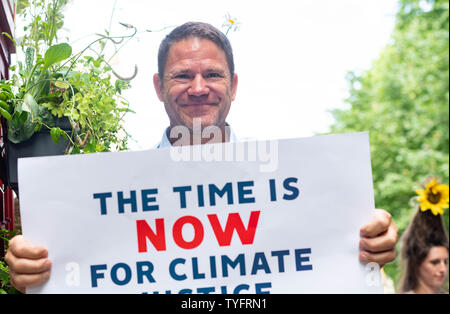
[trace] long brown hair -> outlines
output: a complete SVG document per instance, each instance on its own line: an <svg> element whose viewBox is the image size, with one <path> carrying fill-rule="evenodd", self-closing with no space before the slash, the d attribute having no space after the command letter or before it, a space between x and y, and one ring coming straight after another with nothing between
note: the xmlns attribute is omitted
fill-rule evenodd
<svg viewBox="0 0 450 314"><path fill-rule="evenodd" d="M419 208L402 237L402 247L400 256L402 264L402 273L403 275L400 281L399 291L402 293L415 290L418 285L418 280L419 268L420 266L427 256L431 248L438 246L449 248L449 240L443 222L441 215L434 216L431 211L421 212Z"/></svg>

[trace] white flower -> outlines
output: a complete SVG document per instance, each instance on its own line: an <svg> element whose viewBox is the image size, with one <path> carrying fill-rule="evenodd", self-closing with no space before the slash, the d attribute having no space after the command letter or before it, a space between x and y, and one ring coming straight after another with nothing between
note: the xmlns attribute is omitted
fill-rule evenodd
<svg viewBox="0 0 450 314"><path fill-rule="evenodd" d="M225 16L225 21L222 26L222 28L226 29L226 35L228 34L230 30L236 31L237 30L238 30L241 23L237 22L236 18L233 17L232 18L228 12Z"/></svg>

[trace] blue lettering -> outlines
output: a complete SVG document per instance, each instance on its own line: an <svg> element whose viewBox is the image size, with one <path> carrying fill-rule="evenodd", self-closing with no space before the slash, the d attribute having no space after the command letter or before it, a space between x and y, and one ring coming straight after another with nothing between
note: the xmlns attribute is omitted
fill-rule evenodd
<svg viewBox="0 0 450 314"><path fill-rule="evenodd" d="M156 202L156 197L150 197L148 196L158 194L158 189L149 189L147 190L143 190L141 191L142 201L142 210L145 211L154 211L159 210L159 206L157 205L149 205L149 203L154 202Z"/></svg>
<svg viewBox="0 0 450 314"><path fill-rule="evenodd" d="M112 197L112 193L96 193L98 194L93 194L93 198L96 199L100 199L101 211L101 215L105 215L107 214L107 210L106 199Z"/></svg>
<svg viewBox="0 0 450 314"><path fill-rule="evenodd" d="M104 273L98 273L99 270L105 270L107 269L107 265L105 264L101 264L103 265L91 265L91 286L95 289L98 285L97 279L101 278L105 278Z"/></svg>
<svg viewBox="0 0 450 314"><path fill-rule="evenodd" d="M221 191L216 185L212 184L209 184L209 188L210 204L211 206L215 206L216 204L215 194L222 198L226 193L227 195L227 200L229 205L233 204L232 182L225 184L224 188Z"/></svg>
<svg viewBox="0 0 450 314"><path fill-rule="evenodd" d="M198 266L198 261L197 257L193 257L195 258L192 258L193 275L193 279L204 279L205 277L205 273L199 273Z"/></svg>
<svg viewBox="0 0 450 314"><path fill-rule="evenodd" d="M177 192L180 193L180 208L186 208L186 193L187 191L191 191L191 187L189 186L185 186L183 187L175 187L173 188L173 192Z"/></svg>
<svg viewBox="0 0 450 314"><path fill-rule="evenodd" d="M221 256L222 264L222 273L223 277L228 277L228 265L230 265L233 269L237 267L238 263L240 266L240 275L244 277L246 273L245 268L245 259L244 254L240 254L233 262L228 256L224 255Z"/></svg>
<svg viewBox="0 0 450 314"><path fill-rule="evenodd" d="M253 187L254 185L254 181L249 181L245 182L238 182L238 190L239 202L240 204L251 203L255 203L255 199L254 197L250 197L246 198L245 195L252 194L252 190L250 189L244 189L247 187Z"/></svg>
<svg viewBox="0 0 450 314"><path fill-rule="evenodd" d="M186 260L181 258L177 258L172 261L169 266L169 271L172 278L179 281L182 281L187 279L187 277L185 274L181 275L179 275L175 272L175 268L177 264L185 264Z"/></svg>
<svg viewBox="0 0 450 314"><path fill-rule="evenodd" d="M240 285L239 285L234 289L233 294L239 294L239 292L243 290L247 290L248 291L250 287L248 287L250 286L246 284L242 284Z"/></svg>
<svg viewBox="0 0 450 314"><path fill-rule="evenodd" d="M142 261L144 262L137 262L136 265L137 265L137 269L138 283L141 284L145 281L143 279L145 274L145 276L149 282L155 282L155 280L152 275L152 273L154 269L154 267L152 263L147 261ZM144 266L147 269L145 270L144 271Z"/></svg>
<svg viewBox="0 0 450 314"><path fill-rule="evenodd" d="M118 201L119 213L124 213L124 208L126 204L130 204L131 206L131 211L133 212L137 212L137 208L136 191L130 191L130 198L124 198L123 193L124 192L118 192Z"/></svg>
<svg viewBox="0 0 450 314"><path fill-rule="evenodd" d="M279 271L280 273L285 272L284 261L284 256L289 255L289 250L284 250L280 251L272 251L271 255L273 256L277 256L278 258L278 265Z"/></svg>
<svg viewBox="0 0 450 314"><path fill-rule="evenodd" d="M111 270L111 278L113 282L117 285L125 285L129 283L131 279L132 275L130 267L126 264L124 263L119 263L115 265L114 265L112 269ZM117 274L119 269L124 269L125 271L125 277L123 280L119 280Z"/></svg>
<svg viewBox="0 0 450 314"><path fill-rule="evenodd" d="M258 270L263 269L267 275L267 273L271 273L267 260L264 253L260 252L259 253L255 253L255 256L252 269L251 274L254 275L256 274Z"/></svg>
<svg viewBox="0 0 450 314"><path fill-rule="evenodd" d="M272 286L273 285L269 282L265 283L256 283L255 286L256 294L270 294L270 291L264 291L261 289L267 288L271 288Z"/></svg>
<svg viewBox="0 0 450 314"><path fill-rule="evenodd" d="M283 199L288 200L292 200L296 199L299 195L299 191L297 187L289 185L291 184L289 183L297 183L298 179L296 178L287 178L283 183L284 188L293 193L290 195L284 194Z"/></svg>
<svg viewBox="0 0 450 314"><path fill-rule="evenodd" d="M307 262L311 260L310 259L309 257L302 257L302 255L307 254L311 254L311 249L309 248L305 249L297 249L295 250L296 268L297 271L305 271L312 270L312 265L303 265L303 262Z"/></svg>

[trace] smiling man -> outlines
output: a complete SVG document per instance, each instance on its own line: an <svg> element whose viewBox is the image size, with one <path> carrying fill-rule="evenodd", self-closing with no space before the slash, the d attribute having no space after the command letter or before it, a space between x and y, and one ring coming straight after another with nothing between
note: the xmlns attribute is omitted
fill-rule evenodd
<svg viewBox="0 0 450 314"><path fill-rule="evenodd" d="M215 127L222 132L220 137L202 139L201 143L222 142L236 141L226 122L226 118L236 94L238 82L237 76L234 72L234 64L231 46L225 35L209 24L191 22L178 27L171 32L161 43L158 56L158 73L154 75L153 81L157 95L164 105L170 120L170 125L165 132L159 147L174 145L191 145L195 136L196 123L200 123L200 129ZM50 277L51 262L48 258L48 252L46 248L32 244L21 236L16 236L10 242L6 260L9 265L12 284L20 290L25 292L26 287L42 284ZM360 251L359 260L364 263L375 262L382 266L394 260L396 256L397 229L391 218L390 214L384 210L376 210L375 215L369 224L361 228ZM192 134L186 138L174 137L170 136L173 129L182 127Z"/></svg>
<svg viewBox="0 0 450 314"><path fill-rule="evenodd" d="M226 118L231 106L231 102L235 99L237 88L238 78L234 71L234 65L232 49L228 39L218 30L205 23L186 23L176 29L165 38L161 44L158 56L158 73L154 75L153 80L156 92L159 98L163 102L170 121L170 128L166 130L166 135L170 135L170 129L179 126L187 127L193 134L195 118L200 123L202 128L213 126L217 127L223 136L215 140L207 138L202 139L202 143L224 142L229 141L230 134L227 130ZM168 141L172 144L177 143L182 145L193 144L193 137L183 140L168 136L163 138L163 146L168 146Z"/></svg>

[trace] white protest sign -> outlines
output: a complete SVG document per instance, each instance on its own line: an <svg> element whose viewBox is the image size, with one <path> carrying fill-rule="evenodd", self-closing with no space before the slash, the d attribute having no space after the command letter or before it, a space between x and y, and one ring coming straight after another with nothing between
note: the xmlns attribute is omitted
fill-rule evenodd
<svg viewBox="0 0 450 314"><path fill-rule="evenodd" d="M231 156L244 147L243 159L231 161L178 161L172 148L145 151L19 159L20 200L23 234L30 242L48 247L52 267L50 280L45 285L28 290L33 293L224 293L380 293L381 289L379 269L374 265L365 266L359 262L359 228L370 221L374 211L374 204L368 136L367 132L284 140L275 142L233 143L201 146L209 151L220 148ZM261 171L263 165L249 155L268 147L277 148L273 172Z"/></svg>

